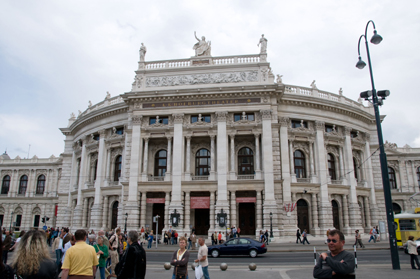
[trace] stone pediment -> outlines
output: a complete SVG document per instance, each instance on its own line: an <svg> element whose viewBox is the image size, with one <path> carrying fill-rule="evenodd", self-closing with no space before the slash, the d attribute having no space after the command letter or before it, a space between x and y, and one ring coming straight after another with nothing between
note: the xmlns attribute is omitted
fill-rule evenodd
<svg viewBox="0 0 420 279"><path fill-rule="evenodd" d="M294 128L289 128L288 131L288 137L290 140L305 141L305 139L308 140L313 140L315 136L315 131L309 128L307 128L300 126L302 127Z"/></svg>

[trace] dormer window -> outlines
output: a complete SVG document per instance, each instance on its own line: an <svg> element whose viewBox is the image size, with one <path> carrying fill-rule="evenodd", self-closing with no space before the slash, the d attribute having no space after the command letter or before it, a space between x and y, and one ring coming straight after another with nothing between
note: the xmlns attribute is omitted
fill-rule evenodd
<svg viewBox="0 0 420 279"><path fill-rule="evenodd" d="M199 115L195 115L191 116L191 123L202 122L211 123L211 117L210 115L206 115L198 114Z"/></svg>
<svg viewBox="0 0 420 279"><path fill-rule="evenodd" d="M122 135L124 134L124 127L120 127L115 129L115 134Z"/></svg>
<svg viewBox="0 0 420 279"><path fill-rule="evenodd" d="M336 129L335 125L325 125L325 132L329 133L331 132L335 132L336 130Z"/></svg>
<svg viewBox="0 0 420 279"><path fill-rule="evenodd" d="M93 134L92 137L93 140L98 141L99 141L100 136L98 135L100 134Z"/></svg>
<svg viewBox="0 0 420 279"><path fill-rule="evenodd" d="M292 120L291 122L292 128L301 128L299 127L307 128L307 122L303 120Z"/></svg>
<svg viewBox="0 0 420 279"><path fill-rule="evenodd" d="M150 125L157 124L169 125L168 124L168 117L166 116L167 117L162 117L156 116L155 118L151 117L150 116L149 123Z"/></svg>
<svg viewBox="0 0 420 279"><path fill-rule="evenodd" d="M234 116L234 120L235 122L243 120L244 121L255 121L255 117L254 113L250 113L242 112L242 114L235 114Z"/></svg>
<svg viewBox="0 0 420 279"><path fill-rule="evenodd" d="M350 136L352 137L350 138L355 138L359 136L359 131L351 131Z"/></svg>

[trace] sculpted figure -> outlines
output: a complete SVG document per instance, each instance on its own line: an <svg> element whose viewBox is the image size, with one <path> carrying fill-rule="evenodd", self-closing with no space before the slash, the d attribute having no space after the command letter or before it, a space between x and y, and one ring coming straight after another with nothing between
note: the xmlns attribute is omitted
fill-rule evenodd
<svg viewBox="0 0 420 279"><path fill-rule="evenodd" d="M88 105L89 109L92 105L92 103L89 99Z"/></svg>
<svg viewBox="0 0 420 279"><path fill-rule="evenodd" d="M315 82L316 82L314 79L310 86L312 87L310 88L317 89Z"/></svg>
<svg viewBox="0 0 420 279"><path fill-rule="evenodd" d="M278 84L282 84L282 76L284 75L277 75L277 82Z"/></svg>
<svg viewBox="0 0 420 279"><path fill-rule="evenodd" d="M266 54L267 52L267 40L264 36L264 34L262 34L262 38L261 36L259 43L256 45L259 46L261 45L260 52L260 54Z"/></svg>
<svg viewBox="0 0 420 279"><path fill-rule="evenodd" d="M196 32L194 32L195 38L199 41L193 47L193 48L195 51L195 56L210 56L211 54L211 43L210 41L208 42L205 41L205 37L203 35L201 40L196 36Z"/></svg>
<svg viewBox="0 0 420 279"><path fill-rule="evenodd" d="M147 51L147 50L143 43L141 43L141 46L139 51L140 53L140 62L144 62L145 60L145 55Z"/></svg>
<svg viewBox="0 0 420 279"><path fill-rule="evenodd" d="M110 99L111 97L111 95L108 90L106 94L106 99Z"/></svg>

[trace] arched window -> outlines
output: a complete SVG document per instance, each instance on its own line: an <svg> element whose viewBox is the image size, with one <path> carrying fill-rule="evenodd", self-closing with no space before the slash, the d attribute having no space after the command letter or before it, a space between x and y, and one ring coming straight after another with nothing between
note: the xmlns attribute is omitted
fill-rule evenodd
<svg viewBox="0 0 420 279"><path fill-rule="evenodd" d="M200 149L196 154L196 175L198 176L202 176L209 175L210 165L211 162L210 153L207 149Z"/></svg>
<svg viewBox="0 0 420 279"><path fill-rule="evenodd" d="M8 194L9 189L10 185L10 176L8 175L6 175L3 179L2 183L1 194Z"/></svg>
<svg viewBox="0 0 420 279"><path fill-rule="evenodd" d="M418 185L420 188L420 167L417 168L417 173Z"/></svg>
<svg viewBox="0 0 420 279"><path fill-rule="evenodd" d="M353 162L354 172L354 176L356 179L357 182L359 180L358 173L358 165L356 160L353 156Z"/></svg>
<svg viewBox="0 0 420 279"><path fill-rule="evenodd" d="M36 192L36 194L43 194L44 192L46 179L44 175L40 175L38 178Z"/></svg>
<svg viewBox="0 0 420 279"><path fill-rule="evenodd" d="M80 175L81 162L81 158L78 158L76 164L77 164L77 168L76 181L76 185L80 184L79 183Z"/></svg>
<svg viewBox="0 0 420 279"><path fill-rule="evenodd" d="M121 177L122 161L122 156L120 155L118 155L115 160L114 173L114 181L119 181L120 175Z"/></svg>
<svg viewBox="0 0 420 279"><path fill-rule="evenodd" d="M388 167L389 181L391 190L392 189L397 189L396 175L394 169L390 167Z"/></svg>
<svg viewBox="0 0 420 279"><path fill-rule="evenodd" d="M329 176L330 176L332 180L336 180L336 175L335 162L335 158L330 152L327 157L328 157L328 166Z"/></svg>
<svg viewBox="0 0 420 279"><path fill-rule="evenodd" d="M25 194L26 192L28 181L28 176L24 175L20 178L19 189L18 194Z"/></svg>
<svg viewBox="0 0 420 279"><path fill-rule="evenodd" d="M254 170L253 165L254 161L253 156L253 152L250 148L246 147L239 149L238 156L238 174L241 175L254 174Z"/></svg>
<svg viewBox="0 0 420 279"><path fill-rule="evenodd" d="M296 150L294 153L294 166L296 177L297 178L306 178L306 177L305 156L303 152L299 150Z"/></svg>
<svg viewBox="0 0 420 279"><path fill-rule="evenodd" d="M339 219L340 221L339 214L339 206L336 200L332 200L331 205L332 203L333 219L333 224L334 228L339 229L340 229L340 224Z"/></svg>
<svg viewBox="0 0 420 279"><path fill-rule="evenodd" d="M95 160L93 170L93 181L95 181L97 177L97 170L98 164L98 160Z"/></svg>
<svg viewBox="0 0 420 279"><path fill-rule="evenodd" d="M394 214L398 214L401 213L402 210L399 204L395 203L392 203L393 209Z"/></svg>
<svg viewBox="0 0 420 279"><path fill-rule="evenodd" d="M165 176L165 175L167 168L167 151L165 150L161 150L157 152L155 156L155 160L154 175L157 176Z"/></svg>

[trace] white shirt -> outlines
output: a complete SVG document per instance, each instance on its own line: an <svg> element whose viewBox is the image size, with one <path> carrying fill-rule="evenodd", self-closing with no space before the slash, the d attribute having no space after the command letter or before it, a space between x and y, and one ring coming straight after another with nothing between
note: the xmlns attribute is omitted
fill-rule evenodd
<svg viewBox="0 0 420 279"><path fill-rule="evenodd" d="M65 256L67 250L72 246L71 241L67 242L64 246L65 247L61 249L63 253L63 254L61 262L63 264Z"/></svg>
<svg viewBox="0 0 420 279"><path fill-rule="evenodd" d="M208 266L208 256L207 258L208 252L208 248L205 243L203 246L199 246L198 255L198 260L199 260L204 256L206 256L206 259L202 261L199 261L199 266L200 264L203 268L204 267Z"/></svg>

